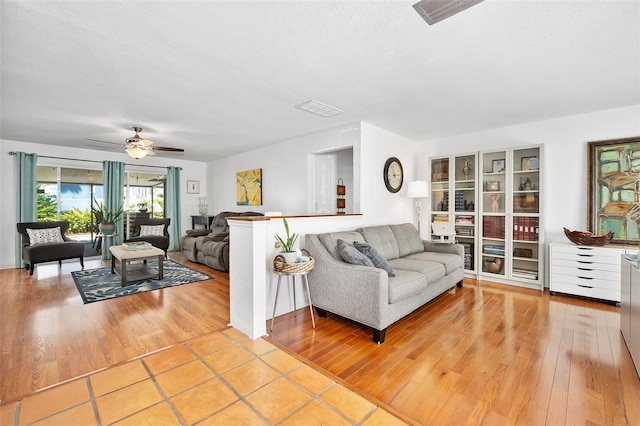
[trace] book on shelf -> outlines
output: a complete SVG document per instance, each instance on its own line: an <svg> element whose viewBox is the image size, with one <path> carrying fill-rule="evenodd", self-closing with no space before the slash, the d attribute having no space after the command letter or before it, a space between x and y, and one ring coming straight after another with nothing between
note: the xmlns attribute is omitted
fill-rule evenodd
<svg viewBox="0 0 640 426"><path fill-rule="evenodd" d="M513 268L512 275L514 277L527 279L536 280L538 279L538 272L534 270L530 270L518 268Z"/></svg>
<svg viewBox="0 0 640 426"><path fill-rule="evenodd" d="M439 223L445 222L449 222L449 220L447 216L434 216L433 218L433 222L441 222Z"/></svg>
<svg viewBox="0 0 640 426"><path fill-rule="evenodd" d="M518 217L513 217L513 236L514 240L523 241L538 241L538 235L539 229L538 218L534 217Z"/></svg>
<svg viewBox="0 0 640 426"><path fill-rule="evenodd" d="M483 221L484 237L489 238L505 239L505 218L501 216L484 216Z"/></svg>
<svg viewBox="0 0 640 426"><path fill-rule="evenodd" d="M456 228L456 234L459 236L474 236L473 228L469 228L471 227L467 228Z"/></svg>
<svg viewBox="0 0 640 426"><path fill-rule="evenodd" d="M466 224L473 225L473 216L468 216L464 215L466 216L456 216L455 219L455 223L458 224Z"/></svg>
<svg viewBox="0 0 640 426"><path fill-rule="evenodd" d="M504 246L494 245L483 245L483 253L493 255L497 255L504 256L505 252L505 250Z"/></svg>
<svg viewBox="0 0 640 426"><path fill-rule="evenodd" d="M455 210L458 211L464 211L466 208L464 199L464 195L463 191L456 190L455 193Z"/></svg>
<svg viewBox="0 0 640 426"><path fill-rule="evenodd" d="M471 270L475 269L474 268L474 247L472 243L461 243L464 249L464 269Z"/></svg>

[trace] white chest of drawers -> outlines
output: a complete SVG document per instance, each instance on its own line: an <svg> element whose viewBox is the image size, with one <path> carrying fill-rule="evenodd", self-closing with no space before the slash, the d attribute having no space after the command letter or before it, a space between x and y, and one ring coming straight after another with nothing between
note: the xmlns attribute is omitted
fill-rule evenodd
<svg viewBox="0 0 640 426"><path fill-rule="evenodd" d="M551 243L550 248L550 291L552 295L556 292L595 298L620 303L621 255L626 253L626 248L609 246L603 247L582 246L558 243Z"/></svg>

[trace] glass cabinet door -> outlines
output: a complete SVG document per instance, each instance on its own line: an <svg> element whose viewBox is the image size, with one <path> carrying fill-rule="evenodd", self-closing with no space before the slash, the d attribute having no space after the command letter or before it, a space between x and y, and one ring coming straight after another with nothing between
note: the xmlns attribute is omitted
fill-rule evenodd
<svg viewBox="0 0 640 426"><path fill-rule="evenodd" d="M482 230L482 238L481 243L482 249L481 264L482 272L504 276L506 269L505 261L506 239L506 209L507 201L505 196L507 192L507 151L497 151L483 153L481 162L482 188L482 221L480 225Z"/></svg>
<svg viewBox="0 0 640 426"><path fill-rule="evenodd" d="M477 169L476 154L455 156L453 159L455 169L454 176L454 204L453 208L456 237L457 242L463 246L465 255L464 262L464 270L474 272L476 268L475 262L476 214L476 173Z"/></svg>
<svg viewBox="0 0 640 426"><path fill-rule="evenodd" d="M431 219L432 222L449 222L449 175L450 163L449 156L445 158L437 158L431 160L431 197L430 201ZM441 238L431 234L431 240L435 240Z"/></svg>
<svg viewBox="0 0 640 426"><path fill-rule="evenodd" d="M540 210L539 206L540 200L540 150L537 146L533 148L519 149L513 149L513 159L512 180L513 184L512 197L513 222L512 229L513 252L511 277L526 280L539 280L539 248Z"/></svg>

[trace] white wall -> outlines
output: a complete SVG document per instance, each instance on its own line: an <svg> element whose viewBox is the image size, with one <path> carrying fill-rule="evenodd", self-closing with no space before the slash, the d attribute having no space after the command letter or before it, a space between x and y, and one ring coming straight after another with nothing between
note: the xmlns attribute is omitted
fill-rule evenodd
<svg viewBox="0 0 640 426"><path fill-rule="evenodd" d="M411 222L415 220L412 201L406 198L406 188L409 181L414 179L414 154L417 150L415 142L363 122L304 136L209 163L208 181L210 212L214 213L225 210L238 211L279 211L286 215L302 215L311 214L308 200L313 177L309 171L313 154L353 147L354 181L348 191L353 191L354 213L363 213L362 224L375 224ZM254 168L263 168L263 205L251 207L235 205L235 176L236 172ZM401 192L395 194L388 193L384 184L382 171L385 161L392 156L398 157L403 164L405 179Z"/></svg>
<svg viewBox="0 0 640 426"><path fill-rule="evenodd" d="M420 145L420 171L422 176L428 176L428 156L453 154L538 144L544 144L544 183L546 188L544 217L545 221L546 242L567 241L563 231L563 226L575 230L587 230L587 142L636 136L640 135L640 105L634 106L507 127L453 137L434 140Z"/></svg>
<svg viewBox="0 0 640 426"><path fill-rule="evenodd" d="M159 155L141 160L135 160L125 154L119 153L84 149L79 149L6 140L0 140L0 201L0 256L0 268L15 268L15 257L14 240L16 233L15 225L16 221L15 188L15 156L9 155L9 151L20 151L28 153L35 153L41 156L51 156L100 161L106 160L121 161L131 165L126 166L126 171L148 171L159 170L142 166L149 165L165 167L170 166L182 167L181 176L181 185L183 189L181 196L181 230L191 229L191 222L190 215L198 214L197 203L197 197L205 195L207 190L206 179L206 163L166 158ZM99 163L39 158L37 164L101 170L103 166ZM186 180L199 180L201 187L201 195L186 193Z"/></svg>

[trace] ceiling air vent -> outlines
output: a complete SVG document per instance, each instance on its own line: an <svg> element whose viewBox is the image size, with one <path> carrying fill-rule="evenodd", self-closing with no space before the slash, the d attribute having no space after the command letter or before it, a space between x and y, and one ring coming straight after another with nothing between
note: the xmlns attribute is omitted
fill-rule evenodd
<svg viewBox="0 0 640 426"><path fill-rule="evenodd" d="M303 103L295 106L298 108L311 113L324 117L331 117L343 113L344 111L322 103L314 100L310 100Z"/></svg>
<svg viewBox="0 0 640 426"><path fill-rule="evenodd" d="M432 25L462 11L484 0L423 0L413 5L413 7L428 24Z"/></svg>

